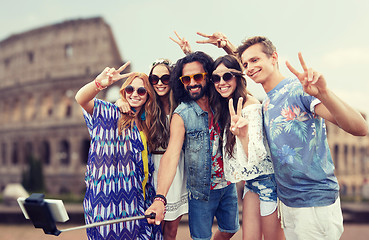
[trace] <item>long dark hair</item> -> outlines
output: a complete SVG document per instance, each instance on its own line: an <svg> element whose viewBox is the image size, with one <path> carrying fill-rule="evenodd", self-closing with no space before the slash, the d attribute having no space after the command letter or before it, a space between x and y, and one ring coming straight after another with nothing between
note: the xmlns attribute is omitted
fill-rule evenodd
<svg viewBox="0 0 369 240"><path fill-rule="evenodd" d="M197 62L201 63L204 69L207 74L206 79L208 86L213 67L213 60L210 56L203 52L198 51L187 55L183 58L179 59L175 65L171 77L171 87L173 92L174 98L177 103L186 102L190 102L192 100L188 93L185 89L183 84L179 79L182 75L183 66L188 63ZM209 96L209 90L210 89L206 88L205 96Z"/></svg>
<svg viewBox="0 0 369 240"><path fill-rule="evenodd" d="M225 147L226 152L222 154L227 154L233 158L233 151L236 139L234 135L230 131L230 117L228 103L228 99L224 98L217 92L216 94L212 94L210 98L210 102L213 107L214 105L214 121L219 121L221 128L221 132L225 131L227 141ZM236 70L240 73L233 73L236 77L236 83L237 83L235 91L232 93L231 98L233 99L233 103L234 109L237 109L238 98L243 97L243 106L247 99L248 92L246 86L247 88L247 83L245 78L242 73L242 67L238 59L231 55L226 55L216 59L213 65L213 69L216 69L220 64L224 64L227 68ZM215 104L218 102L219 104Z"/></svg>
<svg viewBox="0 0 369 240"><path fill-rule="evenodd" d="M166 149L169 142L170 132L169 130L170 122L164 110L164 106L159 95L155 91L157 103L158 107L157 116L154 117L153 128L154 135L153 140L154 150L160 148ZM152 65L149 75L150 76L156 66L161 65L165 66L168 70L168 71L171 76L173 68L171 62L167 59L157 59ZM174 109L177 105L173 97L172 91L171 89L168 93L169 108L170 116ZM170 87L170 82L169 85Z"/></svg>

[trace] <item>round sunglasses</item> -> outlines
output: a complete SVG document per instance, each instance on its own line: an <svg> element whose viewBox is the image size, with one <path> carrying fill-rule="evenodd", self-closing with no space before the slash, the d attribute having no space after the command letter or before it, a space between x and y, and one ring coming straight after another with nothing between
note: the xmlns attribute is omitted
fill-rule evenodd
<svg viewBox="0 0 369 240"><path fill-rule="evenodd" d="M191 75L186 75L182 76L179 78L184 85L186 85L190 84L191 80L192 77L196 82L200 82L204 79L207 74L207 73L203 72L205 73L199 73Z"/></svg>
<svg viewBox="0 0 369 240"><path fill-rule="evenodd" d="M160 79L162 83L166 85L168 85L170 80L170 76L169 74L165 74L160 77L156 75L153 74L149 76L149 80L152 85L154 85L158 84L158 83Z"/></svg>
<svg viewBox="0 0 369 240"><path fill-rule="evenodd" d="M137 94L141 96L144 96L147 92L147 91L144 87L140 87L137 89L134 88L133 86L129 85L125 88L126 95L127 94L131 94L136 90Z"/></svg>
<svg viewBox="0 0 369 240"><path fill-rule="evenodd" d="M227 72L222 75L224 76L220 76L216 74L213 74L211 79L213 83L219 83L222 77L225 82L230 81L234 76L235 78L235 74L231 72Z"/></svg>

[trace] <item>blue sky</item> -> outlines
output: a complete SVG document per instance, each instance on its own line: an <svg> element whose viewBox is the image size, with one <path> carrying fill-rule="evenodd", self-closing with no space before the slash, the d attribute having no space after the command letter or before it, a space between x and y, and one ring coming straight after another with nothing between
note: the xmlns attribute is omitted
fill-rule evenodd
<svg viewBox="0 0 369 240"><path fill-rule="evenodd" d="M224 32L237 47L244 38L256 35L264 35L271 39L276 46L279 54L281 71L286 76L292 76L284 64L285 60L289 60L295 68L300 69L297 53L301 51L308 65L323 74L328 82L328 87L349 104L369 115L369 98L367 94L369 87L369 81L367 71L369 67L369 0L260 0L256 1L242 0L188 0L184 1L168 0L110 0L106 1L68 0L17 0L9 1L1 0L0 41L14 34L19 33L49 24L57 23L70 19L100 16L111 26L123 60L132 62L132 70L137 71L148 72L149 66L156 58L166 57L174 61L184 56L177 45L170 40L169 36L175 37L174 30L189 40L193 50L203 50L215 58L226 53L211 45L199 45L194 41L203 39L196 32L212 33L218 31ZM249 81L250 90L262 98L263 90Z"/></svg>

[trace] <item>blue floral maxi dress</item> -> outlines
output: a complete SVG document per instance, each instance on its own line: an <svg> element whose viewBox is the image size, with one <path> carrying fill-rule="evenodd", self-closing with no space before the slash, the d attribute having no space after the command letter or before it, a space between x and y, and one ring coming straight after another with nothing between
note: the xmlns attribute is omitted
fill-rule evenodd
<svg viewBox="0 0 369 240"><path fill-rule="evenodd" d="M132 129L128 128L123 130L121 135L118 135L118 122L120 115L118 108L114 105L95 98L94 108L92 116L84 110L84 115L91 139L86 174L85 173L86 192L83 204L86 224L103 221L143 215L146 209L151 205L153 196L155 195L152 174L154 170L154 166L150 156L148 156L148 182L143 184L145 177L143 156L142 152L145 148L142 142L138 128L135 125ZM150 225L145 219L91 228L87 229L87 235L89 240L106 239L162 239L160 226Z"/></svg>

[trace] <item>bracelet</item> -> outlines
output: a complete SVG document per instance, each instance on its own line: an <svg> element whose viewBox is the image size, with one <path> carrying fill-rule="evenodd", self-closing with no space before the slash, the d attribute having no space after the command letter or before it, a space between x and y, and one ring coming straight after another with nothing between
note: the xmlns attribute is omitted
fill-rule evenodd
<svg viewBox="0 0 369 240"><path fill-rule="evenodd" d="M107 86L103 87L101 85L97 80L95 77L94 83L95 81L95 85L96 85L98 90L102 90L106 88L107 88Z"/></svg>
<svg viewBox="0 0 369 240"><path fill-rule="evenodd" d="M154 198L154 201L159 201L163 203L165 208L165 204L166 205L164 200L162 198L156 197L158 198Z"/></svg>
<svg viewBox="0 0 369 240"><path fill-rule="evenodd" d="M162 201L165 207L167 204L167 200L165 196L163 195L158 194L154 196L154 201L157 200Z"/></svg>
<svg viewBox="0 0 369 240"><path fill-rule="evenodd" d="M159 201L163 203L164 205L164 212L163 210L164 217L166 213L166 203L161 197L157 197L153 199L155 200L153 201Z"/></svg>

